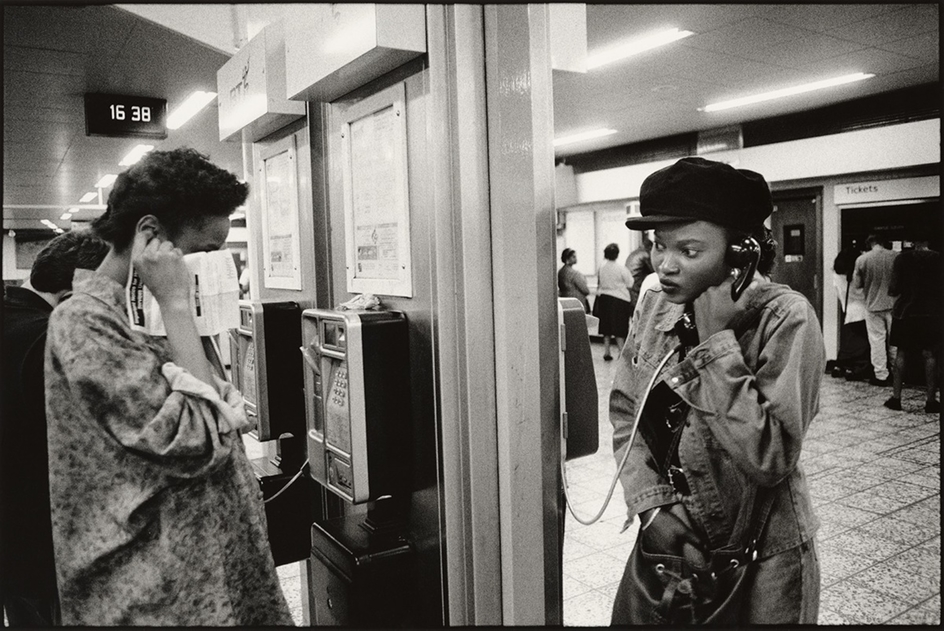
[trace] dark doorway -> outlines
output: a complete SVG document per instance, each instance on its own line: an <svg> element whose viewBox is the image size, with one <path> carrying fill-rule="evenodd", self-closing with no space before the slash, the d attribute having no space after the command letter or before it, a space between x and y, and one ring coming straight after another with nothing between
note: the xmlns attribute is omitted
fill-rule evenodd
<svg viewBox="0 0 944 631"><path fill-rule="evenodd" d="M803 189L773 193L774 211L771 216L771 230L778 245L775 265L772 272L772 280L787 285L806 296L813 307L821 324L823 320L822 303L822 246L820 236L821 189Z"/></svg>
<svg viewBox="0 0 944 631"><path fill-rule="evenodd" d="M841 209L841 230L842 248L848 247L854 240L864 248L865 240L869 234L875 234L893 245L897 242L901 249L908 249L919 235L928 238L931 249L941 252L942 243L940 202L935 200L895 205L848 208Z"/></svg>

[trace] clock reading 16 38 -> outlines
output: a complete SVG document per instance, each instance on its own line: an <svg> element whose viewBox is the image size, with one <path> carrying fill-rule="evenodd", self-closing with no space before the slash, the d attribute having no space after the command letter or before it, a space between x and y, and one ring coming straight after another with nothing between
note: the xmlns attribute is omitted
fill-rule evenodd
<svg viewBox="0 0 944 631"><path fill-rule="evenodd" d="M166 99L108 94L85 94L86 132L88 136L135 137L155 138L162 139L167 137L166 120Z"/></svg>

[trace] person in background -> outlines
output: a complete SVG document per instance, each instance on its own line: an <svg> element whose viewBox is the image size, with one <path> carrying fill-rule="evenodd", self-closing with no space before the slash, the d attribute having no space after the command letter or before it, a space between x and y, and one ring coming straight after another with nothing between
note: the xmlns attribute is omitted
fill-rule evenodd
<svg viewBox="0 0 944 631"><path fill-rule="evenodd" d="M583 305L586 312L590 312L589 304L587 298L590 292L585 277L573 267L577 261L577 256L575 251L570 248L565 248L561 256L562 265L558 272L558 285L560 297L570 297L577 298Z"/></svg>
<svg viewBox="0 0 944 631"><path fill-rule="evenodd" d="M32 266L29 279L21 286L7 286L3 304L2 341L2 421L0 427L0 585L3 605L9 624L14 627L57 627L60 621L51 531L43 363L48 322L53 309L71 294L73 273L77 269L94 269L103 261L109 246L87 230L66 232L52 239L38 254Z"/></svg>
<svg viewBox="0 0 944 631"><path fill-rule="evenodd" d="M873 374L868 383L878 386L892 386L889 367L894 361L895 348L890 345L888 336L892 322L892 310L895 300L888 293L894 261L898 254L888 249L876 235L868 235L867 244L870 250L858 257L855 263L852 283L854 288L864 290L866 311L865 319L871 353L870 352Z"/></svg>
<svg viewBox="0 0 944 631"><path fill-rule="evenodd" d="M246 454L240 432L250 427L242 397L225 379L222 365L209 340L199 336L190 303L190 275L184 255L223 249L230 227L229 217L246 199L249 187L193 149L151 152L117 177L104 214L91 226L111 247L96 271L76 271L73 297L52 313L45 359L52 528L63 624L81 626L265 626L293 624L270 551L261 491ZM167 337L153 337L131 328L126 295L134 270L158 303Z"/></svg>
<svg viewBox="0 0 944 631"><path fill-rule="evenodd" d="M640 296L642 284L645 278L654 271L651 262L651 253L652 242L650 236L650 231L643 231L641 237L642 241L641 245L631 252L626 258L625 265L630 272L634 280L633 285L630 290L631 313L634 310Z"/></svg>
<svg viewBox="0 0 944 631"><path fill-rule="evenodd" d="M629 229L655 229L652 261L660 283L641 295L613 382L609 409L616 463L626 463L619 473L627 505L627 529L638 514L641 528L614 599L612 625L654 624L680 626L703 622L727 626L816 624L819 604L820 572L814 537L818 524L805 475L799 464L805 434L818 411L825 352L820 323L805 296L768 278L777 247L763 223L773 210L770 190L761 174L700 158L685 158L645 178L640 191L641 216L626 220ZM728 263L732 245L742 246L747 235L756 241L757 274L736 301L732 296L733 279L741 274Z"/></svg>
<svg viewBox="0 0 944 631"><path fill-rule="evenodd" d="M871 371L869 342L865 322L865 313L864 294L862 289L853 287L852 280L855 261L861 253L854 241L851 246L842 250L834 260L833 284L840 302L843 318L840 332L839 351L831 371L833 377L844 377L850 381L866 379Z"/></svg>
<svg viewBox="0 0 944 631"><path fill-rule="evenodd" d="M629 320L632 315L632 304L630 294L634 281L633 277L626 267L615 262L620 252L617 244L611 243L604 248L604 262L598 270L598 291L593 308L593 315L600 319L598 333L604 337L604 361L613 360L610 350L611 341L615 340L617 356L628 332Z"/></svg>
<svg viewBox="0 0 944 631"><path fill-rule="evenodd" d="M938 375L936 357L941 351L941 259L939 253L930 249L928 239L916 240L914 250L905 250L895 259L888 294L897 297L892 314L893 318L890 337L892 346L897 348L893 371L893 395L884 403L885 407L895 410L901 410L901 394L904 372L907 358L920 350L924 360L926 391L926 400L924 411L928 413L940 413L940 403L936 397Z"/></svg>

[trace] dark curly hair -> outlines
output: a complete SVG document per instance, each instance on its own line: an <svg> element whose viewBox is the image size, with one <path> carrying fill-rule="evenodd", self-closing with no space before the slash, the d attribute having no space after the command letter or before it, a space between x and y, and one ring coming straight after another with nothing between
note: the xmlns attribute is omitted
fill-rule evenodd
<svg viewBox="0 0 944 631"><path fill-rule="evenodd" d="M38 254L31 268L30 285L38 291L54 293L72 288L73 275L76 269L96 269L108 253L109 247L107 243L93 234L90 230L66 232L52 239Z"/></svg>
<svg viewBox="0 0 944 631"><path fill-rule="evenodd" d="M236 208L244 203L248 195L248 185L238 181L235 175L211 163L206 156L189 147L168 151L152 151L137 163L119 175L109 196L106 212L93 222L92 227L100 237L113 245L117 251L122 252L132 243L137 222L145 215L154 215L168 231L172 239L185 226L200 225L210 217L228 217Z"/></svg>

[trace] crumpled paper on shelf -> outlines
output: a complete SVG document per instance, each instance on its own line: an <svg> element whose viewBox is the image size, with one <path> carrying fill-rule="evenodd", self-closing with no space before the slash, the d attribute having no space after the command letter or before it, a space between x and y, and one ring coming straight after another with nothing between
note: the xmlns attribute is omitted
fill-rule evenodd
<svg viewBox="0 0 944 631"><path fill-rule="evenodd" d="M337 306L335 310L342 311L349 310L353 311L358 310L382 310L383 306L381 300L376 296L370 293L366 293L357 296L350 300Z"/></svg>

